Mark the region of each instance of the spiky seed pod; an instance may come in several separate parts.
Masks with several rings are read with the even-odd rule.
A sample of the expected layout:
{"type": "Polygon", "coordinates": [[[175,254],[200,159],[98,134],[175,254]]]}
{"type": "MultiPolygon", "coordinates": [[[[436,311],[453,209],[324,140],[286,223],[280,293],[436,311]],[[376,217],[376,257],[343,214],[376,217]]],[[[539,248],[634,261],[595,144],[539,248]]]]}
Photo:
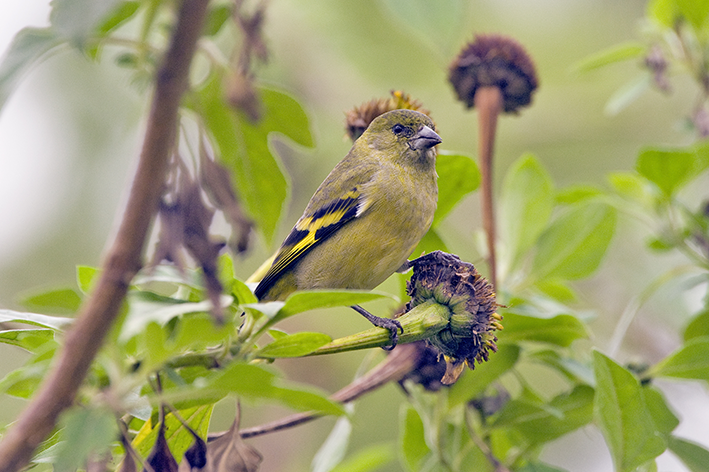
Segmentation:
{"type": "Polygon", "coordinates": [[[493,288],[477,271],[472,264],[462,261],[456,256],[439,251],[435,251],[411,262],[413,274],[407,285],[407,291],[411,298],[407,306],[408,310],[431,299],[449,308],[451,315],[449,325],[434,336],[428,339],[429,343],[437,348],[446,360],[446,372],[442,380],[444,384],[454,383],[460,375],[466,363],[473,370],[476,360],[479,364],[489,359],[489,351],[497,351],[495,331],[502,328],[500,322],[502,317],[496,313],[497,304],[493,288]]]}
{"type": "Polygon", "coordinates": [[[505,112],[516,112],[519,108],[527,105],[531,102],[532,94],[538,86],[538,82],[533,61],[520,44],[516,41],[508,37],[497,35],[478,35],[473,42],[464,47],[461,52],[451,65],[449,71],[449,80],[453,86],[459,99],[469,108],[474,107],[474,95],[480,87],[491,86],[499,87],[503,95],[503,108],[505,112]]]}
{"type": "Polygon", "coordinates": [[[397,91],[391,90],[391,98],[378,99],[374,99],[350,110],[346,112],[346,131],[351,140],[353,141],[359,138],[373,120],[380,115],[389,111],[397,109],[411,109],[425,114],[430,116],[430,112],[422,106],[421,102],[410,97],[410,95],[398,90],[397,91]]]}

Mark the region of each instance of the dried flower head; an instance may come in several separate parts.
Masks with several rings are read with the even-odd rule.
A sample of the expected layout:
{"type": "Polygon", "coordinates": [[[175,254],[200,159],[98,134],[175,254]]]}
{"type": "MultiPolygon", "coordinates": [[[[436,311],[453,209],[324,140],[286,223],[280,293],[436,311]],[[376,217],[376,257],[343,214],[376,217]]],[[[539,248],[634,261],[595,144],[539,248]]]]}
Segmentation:
{"type": "Polygon", "coordinates": [[[451,314],[450,324],[434,336],[428,339],[429,343],[437,348],[446,361],[446,372],[442,380],[443,384],[455,383],[466,364],[473,370],[476,360],[479,364],[488,359],[489,351],[497,351],[495,331],[502,328],[500,315],[496,313],[497,304],[493,288],[477,271],[472,264],[462,261],[456,256],[438,251],[434,251],[411,262],[414,270],[411,280],[407,284],[407,291],[411,298],[407,308],[410,309],[431,299],[450,308],[451,314]]]}
{"type": "MultiPolygon", "coordinates": [[[[426,390],[434,392],[440,390],[443,386],[441,380],[444,376],[446,371],[446,363],[444,359],[441,359],[439,350],[425,341],[417,341],[404,346],[410,346],[411,349],[415,349],[417,361],[413,369],[404,375],[398,382],[403,389],[407,391],[405,383],[408,379],[416,383],[422,385],[426,390]]],[[[400,350],[402,346],[396,348],[400,350]]]]}
{"type": "Polygon", "coordinates": [[[474,107],[474,95],[479,87],[492,86],[500,87],[503,97],[503,108],[505,112],[514,112],[530,103],[533,91],[538,87],[538,83],[534,63],[521,45],[516,41],[508,37],[497,35],[477,35],[474,42],[467,44],[451,65],[449,71],[449,80],[457,93],[458,99],[464,102],[468,108],[474,107]]]}
{"type": "Polygon", "coordinates": [[[411,109],[425,114],[430,115],[429,111],[423,107],[420,101],[413,99],[407,94],[401,91],[397,91],[391,90],[391,98],[379,99],[374,99],[346,112],[346,128],[347,134],[353,141],[359,138],[373,120],[380,115],[389,111],[397,109],[411,109]]]}

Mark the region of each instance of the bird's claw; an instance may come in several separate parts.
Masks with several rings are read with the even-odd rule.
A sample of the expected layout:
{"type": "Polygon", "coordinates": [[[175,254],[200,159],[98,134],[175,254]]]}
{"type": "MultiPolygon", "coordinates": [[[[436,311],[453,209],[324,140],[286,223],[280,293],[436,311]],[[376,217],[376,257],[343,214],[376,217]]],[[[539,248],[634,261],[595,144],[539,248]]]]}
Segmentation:
{"type": "Polygon", "coordinates": [[[352,308],[363,316],[375,326],[387,329],[390,333],[390,338],[393,343],[389,346],[383,346],[382,348],[389,351],[394,349],[398,342],[398,332],[400,329],[402,334],[405,332],[399,321],[394,319],[378,317],[370,313],[357,305],[353,305],[352,308]]]}
{"type": "Polygon", "coordinates": [[[382,323],[387,325],[381,327],[389,330],[392,343],[390,346],[382,346],[382,349],[389,351],[393,350],[396,346],[398,342],[398,331],[401,330],[402,335],[404,331],[402,326],[397,320],[385,318],[380,319],[385,320],[392,323],[382,323]]]}

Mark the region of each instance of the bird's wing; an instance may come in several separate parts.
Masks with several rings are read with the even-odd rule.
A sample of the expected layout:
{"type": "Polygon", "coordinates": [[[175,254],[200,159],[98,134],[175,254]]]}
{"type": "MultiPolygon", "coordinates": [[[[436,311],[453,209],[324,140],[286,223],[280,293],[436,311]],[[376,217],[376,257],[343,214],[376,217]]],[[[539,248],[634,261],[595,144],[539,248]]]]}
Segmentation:
{"type": "Polygon", "coordinates": [[[358,185],[339,198],[324,205],[312,214],[302,216],[283,243],[276,257],[273,264],[255,290],[255,294],[259,299],[264,296],[281,275],[291,268],[313,247],[326,239],[351,220],[360,216],[370,205],[371,201],[362,194],[361,189],[358,185]]]}

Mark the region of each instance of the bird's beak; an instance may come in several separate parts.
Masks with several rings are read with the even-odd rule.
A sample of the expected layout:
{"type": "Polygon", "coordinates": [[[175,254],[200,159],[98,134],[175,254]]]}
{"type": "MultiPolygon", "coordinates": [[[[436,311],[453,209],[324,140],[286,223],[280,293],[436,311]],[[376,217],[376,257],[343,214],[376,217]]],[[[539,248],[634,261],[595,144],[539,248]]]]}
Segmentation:
{"type": "Polygon", "coordinates": [[[431,148],[436,145],[442,142],[442,140],[439,135],[430,128],[424,125],[417,133],[410,138],[410,144],[411,148],[418,150],[422,150],[431,148]]]}

